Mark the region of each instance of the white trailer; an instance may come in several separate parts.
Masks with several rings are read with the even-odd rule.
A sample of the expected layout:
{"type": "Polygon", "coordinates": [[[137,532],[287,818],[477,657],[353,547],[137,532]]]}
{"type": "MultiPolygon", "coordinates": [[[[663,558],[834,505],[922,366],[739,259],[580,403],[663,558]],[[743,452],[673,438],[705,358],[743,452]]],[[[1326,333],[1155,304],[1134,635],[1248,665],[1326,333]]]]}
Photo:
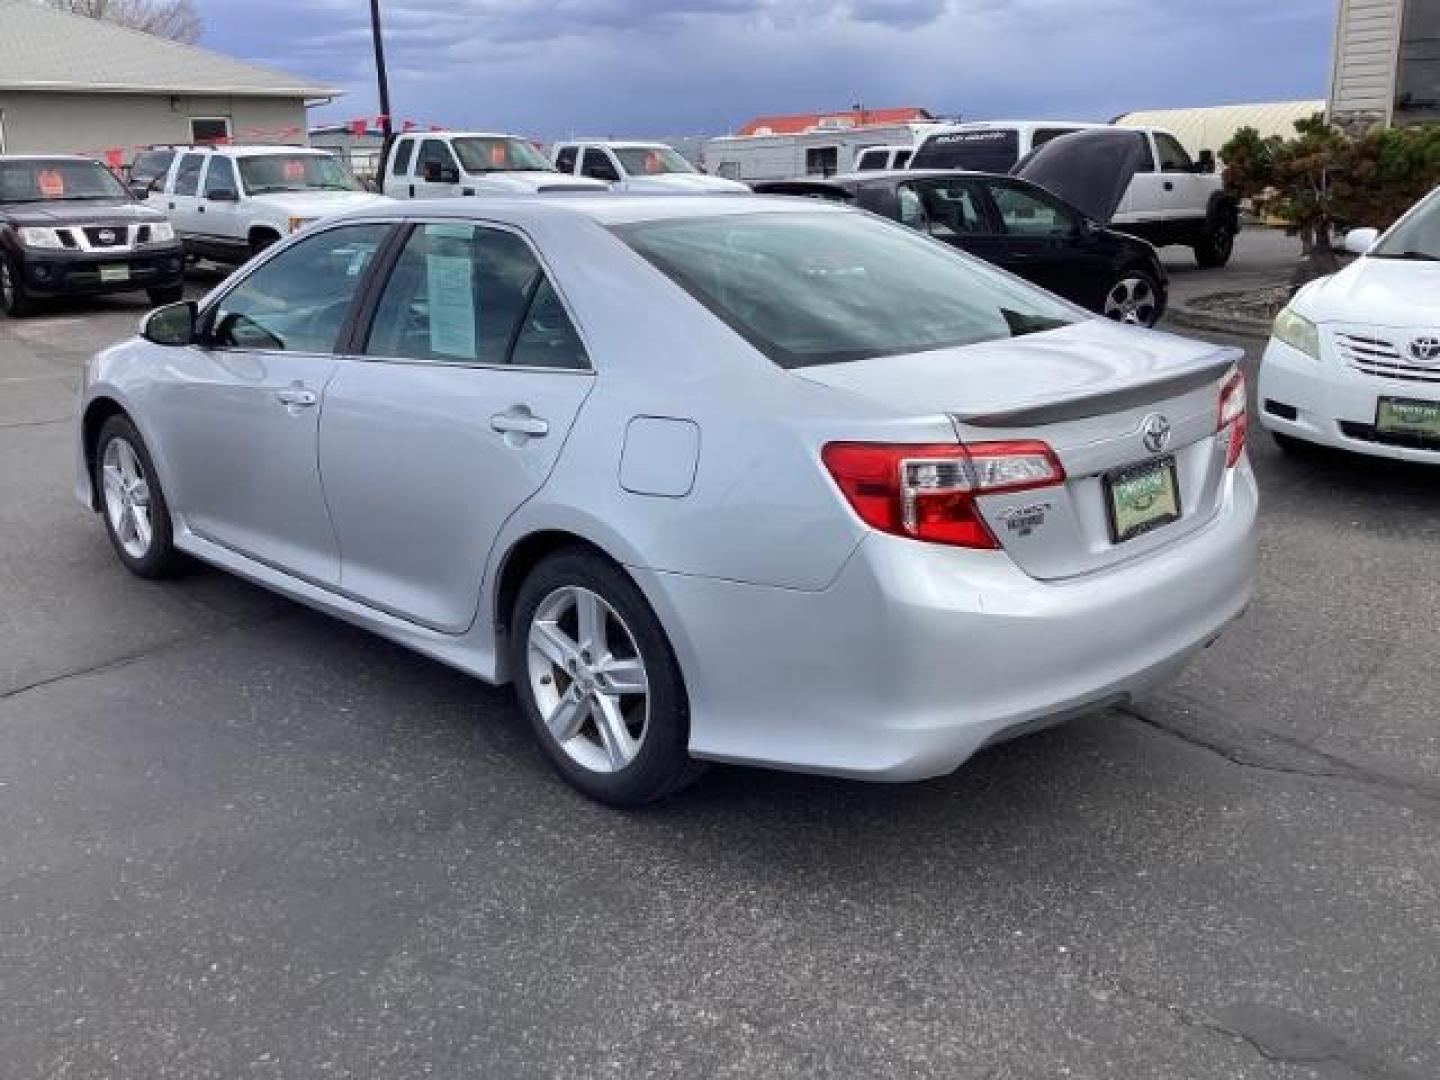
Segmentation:
{"type": "Polygon", "coordinates": [[[921,122],[883,125],[819,127],[797,134],[766,134],[720,137],[706,141],[702,153],[703,168],[711,174],[745,182],[791,179],[805,176],[822,177],[853,171],[858,152],[872,146],[915,145],[934,125],[921,122]]]}

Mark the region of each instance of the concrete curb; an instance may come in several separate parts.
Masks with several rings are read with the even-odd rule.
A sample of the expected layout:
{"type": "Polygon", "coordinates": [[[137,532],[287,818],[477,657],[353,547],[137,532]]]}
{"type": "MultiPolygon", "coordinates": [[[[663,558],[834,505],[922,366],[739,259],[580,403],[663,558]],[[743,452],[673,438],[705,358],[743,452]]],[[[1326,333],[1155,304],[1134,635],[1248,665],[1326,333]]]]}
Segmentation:
{"type": "Polygon", "coordinates": [[[1236,316],[1228,316],[1201,310],[1181,304],[1172,304],[1167,308],[1165,320],[1175,325],[1189,329],[1246,337],[1262,340],[1268,339],[1272,324],[1268,321],[1236,316]]]}

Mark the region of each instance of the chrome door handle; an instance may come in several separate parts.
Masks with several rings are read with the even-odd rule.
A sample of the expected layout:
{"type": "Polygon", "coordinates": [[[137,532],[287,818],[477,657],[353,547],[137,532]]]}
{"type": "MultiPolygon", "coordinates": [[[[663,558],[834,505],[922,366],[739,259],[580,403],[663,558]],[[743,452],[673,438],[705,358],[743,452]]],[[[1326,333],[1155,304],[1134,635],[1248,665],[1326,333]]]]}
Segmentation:
{"type": "Polygon", "coordinates": [[[518,407],[505,413],[497,414],[491,417],[490,424],[493,431],[504,434],[513,434],[531,437],[542,437],[548,434],[549,426],[545,419],[533,416],[527,408],[518,407]]]}
{"type": "Polygon", "coordinates": [[[298,386],[294,386],[276,391],[276,399],[281,403],[292,409],[307,408],[315,406],[318,402],[318,396],[314,391],[298,386]]]}

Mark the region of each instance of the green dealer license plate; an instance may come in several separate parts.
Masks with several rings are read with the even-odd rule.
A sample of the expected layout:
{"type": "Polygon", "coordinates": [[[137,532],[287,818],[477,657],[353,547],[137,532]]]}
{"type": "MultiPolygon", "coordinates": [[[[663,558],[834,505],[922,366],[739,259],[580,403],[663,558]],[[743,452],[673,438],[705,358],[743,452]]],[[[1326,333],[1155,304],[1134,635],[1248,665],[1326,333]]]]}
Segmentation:
{"type": "Polygon", "coordinates": [[[114,265],[103,265],[99,267],[99,278],[102,283],[122,282],[130,279],[130,268],[128,264],[116,264],[114,265]]]}
{"type": "Polygon", "coordinates": [[[1111,472],[1104,479],[1107,497],[1112,539],[1116,543],[1124,542],[1180,519],[1181,509],[1175,459],[1171,455],[1111,472]]]}
{"type": "Polygon", "coordinates": [[[1381,398],[1378,403],[1375,427],[1378,432],[1387,434],[1412,435],[1440,439],[1440,402],[1393,398],[1381,398]]]}

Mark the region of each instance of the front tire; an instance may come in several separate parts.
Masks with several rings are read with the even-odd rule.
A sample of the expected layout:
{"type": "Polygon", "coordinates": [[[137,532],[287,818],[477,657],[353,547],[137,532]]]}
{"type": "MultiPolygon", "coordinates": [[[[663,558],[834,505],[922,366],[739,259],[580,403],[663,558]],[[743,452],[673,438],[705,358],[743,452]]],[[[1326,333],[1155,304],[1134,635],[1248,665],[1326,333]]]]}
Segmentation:
{"type": "Polygon", "coordinates": [[[96,442],[94,459],[95,483],[101,497],[103,519],[112,544],[121,562],[133,573],[142,578],[157,579],[173,575],[181,567],[181,555],[173,546],[173,532],[167,503],[147,448],[138,431],[128,417],[118,413],[105,421],[96,442]]]}
{"type": "Polygon", "coordinates": [[[1235,234],[1229,227],[1217,225],[1209,228],[1192,249],[1197,263],[1201,268],[1220,268],[1227,264],[1233,252],[1235,234]]]}
{"type": "Polygon", "coordinates": [[[32,314],[35,308],[35,302],[25,291],[22,276],[11,260],[0,254],[0,307],[10,318],[21,318],[32,314]]]}
{"type": "Polygon", "coordinates": [[[1132,268],[1121,272],[1106,292],[1100,311],[1106,317],[1125,324],[1151,328],[1157,323],[1163,311],[1163,304],[1158,283],[1147,270],[1132,268]]]}
{"type": "Polygon", "coordinates": [[[689,710],[682,676],[662,626],[637,586],[619,567],[593,551],[574,547],[540,561],[521,586],[509,626],[509,660],[517,695],[546,757],[565,780],[590,798],[616,806],[639,806],[659,799],[690,783],[703,768],[688,756],[689,710]]]}

